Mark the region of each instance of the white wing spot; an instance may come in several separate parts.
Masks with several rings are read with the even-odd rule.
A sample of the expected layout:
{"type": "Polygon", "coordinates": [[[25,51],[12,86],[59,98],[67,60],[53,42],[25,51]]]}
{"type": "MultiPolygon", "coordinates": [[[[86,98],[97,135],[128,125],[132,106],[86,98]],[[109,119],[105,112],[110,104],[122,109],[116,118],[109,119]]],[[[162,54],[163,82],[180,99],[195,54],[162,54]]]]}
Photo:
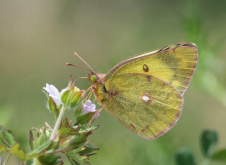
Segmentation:
{"type": "Polygon", "coordinates": [[[144,95],[142,98],[144,102],[147,102],[151,99],[149,97],[144,95]]]}

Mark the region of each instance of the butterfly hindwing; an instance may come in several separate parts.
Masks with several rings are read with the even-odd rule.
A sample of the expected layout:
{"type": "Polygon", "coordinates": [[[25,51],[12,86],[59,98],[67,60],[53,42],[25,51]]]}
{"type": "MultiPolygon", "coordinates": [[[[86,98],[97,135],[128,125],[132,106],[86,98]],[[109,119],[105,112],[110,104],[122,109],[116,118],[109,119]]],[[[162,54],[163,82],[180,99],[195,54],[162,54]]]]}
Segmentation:
{"type": "Polygon", "coordinates": [[[131,131],[146,139],[154,139],[168,131],[176,122],[180,115],[183,102],[183,99],[181,95],[173,86],[166,82],[158,78],[146,74],[138,73],[131,73],[125,74],[115,75],[105,82],[106,89],[109,93],[107,99],[103,102],[107,110],[115,117],[125,126],[131,131]]]}
{"type": "Polygon", "coordinates": [[[195,69],[197,61],[197,48],[195,44],[182,42],[182,43],[173,44],[156,50],[140,54],[129,58],[121,62],[109,71],[105,78],[105,82],[109,79],[114,75],[117,75],[131,73],[142,73],[154,76],[159,78],[167,82],[173,86],[183,95],[187,87],[195,69]]]}

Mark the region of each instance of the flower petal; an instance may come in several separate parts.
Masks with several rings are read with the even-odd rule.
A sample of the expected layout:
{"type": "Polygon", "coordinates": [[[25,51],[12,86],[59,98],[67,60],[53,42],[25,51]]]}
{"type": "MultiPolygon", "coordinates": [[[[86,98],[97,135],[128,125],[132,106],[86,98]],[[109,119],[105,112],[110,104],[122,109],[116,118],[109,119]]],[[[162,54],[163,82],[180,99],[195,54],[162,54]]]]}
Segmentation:
{"type": "Polygon", "coordinates": [[[100,115],[100,113],[98,113],[94,115],[94,119],[98,118],[100,115]]]}
{"type": "Polygon", "coordinates": [[[59,95],[59,91],[58,90],[54,85],[50,85],[50,87],[51,93],[49,94],[52,94],[56,96],[57,96],[59,95]]]}
{"type": "Polygon", "coordinates": [[[58,107],[62,104],[62,102],[60,98],[60,97],[52,95],[53,94],[49,94],[49,95],[54,101],[58,107]]]}

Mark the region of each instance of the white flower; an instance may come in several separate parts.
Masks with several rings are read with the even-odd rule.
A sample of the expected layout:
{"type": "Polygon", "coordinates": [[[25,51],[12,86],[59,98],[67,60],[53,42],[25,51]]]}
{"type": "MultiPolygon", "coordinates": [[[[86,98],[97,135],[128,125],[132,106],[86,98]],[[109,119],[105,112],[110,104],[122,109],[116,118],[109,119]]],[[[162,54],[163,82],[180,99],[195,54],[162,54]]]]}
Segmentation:
{"type": "MultiPolygon", "coordinates": [[[[97,105],[93,104],[92,103],[89,99],[82,107],[81,115],[82,114],[90,112],[96,112],[96,111],[95,108],[96,110],[96,106],[97,105]]],[[[95,114],[94,119],[98,118],[100,115],[100,113],[96,113],[98,114],[95,114]]]]}
{"type": "Polygon", "coordinates": [[[62,104],[61,97],[61,96],[68,88],[63,89],[60,93],[57,88],[53,85],[48,85],[50,84],[46,83],[46,87],[43,87],[44,91],[45,89],[46,91],[49,95],[54,101],[58,107],[62,104]]]}

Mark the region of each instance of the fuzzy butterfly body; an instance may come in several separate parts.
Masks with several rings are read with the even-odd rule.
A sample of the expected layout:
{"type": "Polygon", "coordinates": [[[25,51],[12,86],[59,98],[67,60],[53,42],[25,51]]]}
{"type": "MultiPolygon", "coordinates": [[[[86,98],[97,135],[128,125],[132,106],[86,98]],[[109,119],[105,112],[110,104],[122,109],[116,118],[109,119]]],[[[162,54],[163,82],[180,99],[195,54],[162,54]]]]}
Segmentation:
{"type": "Polygon", "coordinates": [[[94,92],[96,98],[100,104],[104,105],[108,112],[114,116],[118,120],[129,130],[146,139],[154,139],[162,135],[175,125],[180,116],[183,104],[183,95],[188,86],[190,80],[194,72],[197,61],[197,48],[195,44],[191,43],[186,43],[184,42],[170,45],[159,49],[134,56],[122,61],[114,67],[106,74],[95,73],[91,72],[87,77],[88,80],[92,85],[94,92]],[[96,76],[95,80],[90,79],[92,76],[96,76]]]}

